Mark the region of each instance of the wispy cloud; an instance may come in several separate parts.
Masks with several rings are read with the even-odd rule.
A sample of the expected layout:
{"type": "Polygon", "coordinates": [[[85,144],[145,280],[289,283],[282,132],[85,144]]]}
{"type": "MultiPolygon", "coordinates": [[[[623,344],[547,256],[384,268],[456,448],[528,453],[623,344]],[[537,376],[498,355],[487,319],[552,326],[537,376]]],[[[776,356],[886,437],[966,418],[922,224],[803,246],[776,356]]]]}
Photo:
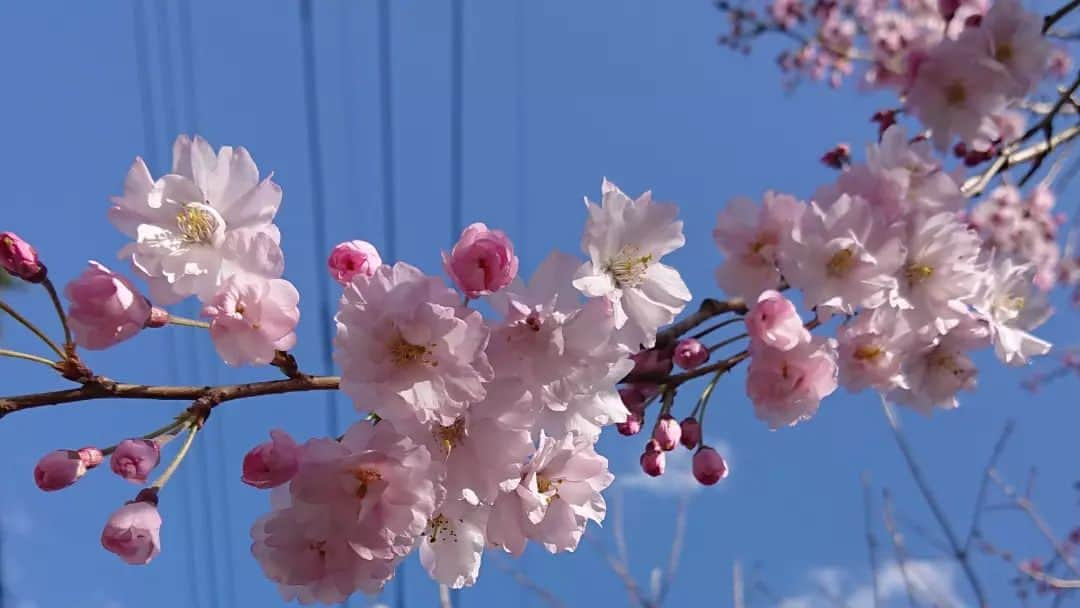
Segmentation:
{"type": "MultiPolygon", "coordinates": [[[[857,581],[844,568],[824,567],[811,570],[807,576],[809,589],[805,592],[782,600],[778,608],[828,608],[839,604],[853,608],[870,608],[874,607],[873,590],[870,580],[857,581]]],[[[956,565],[952,561],[915,559],[905,562],[906,573],[916,601],[944,608],[966,608],[956,587],[958,573],[956,565]]],[[[879,569],[877,579],[881,605],[886,608],[908,606],[908,593],[903,571],[896,562],[888,562],[879,569]]]]}
{"type": "MultiPolygon", "coordinates": [[[[693,477],[691,468],[693,451],[680,447],[666,454],[666,467],[664,475],[657,477],[650,477],[639,469],[616,476],[616,483],[627,489],[638,490],[667,495],[684,495],[693,493],[704,487],[693,477]]],[[[731,469],[734,465],[731,446],[726,441],[719,440],[706,442],[722,454],[731,469]]]]}

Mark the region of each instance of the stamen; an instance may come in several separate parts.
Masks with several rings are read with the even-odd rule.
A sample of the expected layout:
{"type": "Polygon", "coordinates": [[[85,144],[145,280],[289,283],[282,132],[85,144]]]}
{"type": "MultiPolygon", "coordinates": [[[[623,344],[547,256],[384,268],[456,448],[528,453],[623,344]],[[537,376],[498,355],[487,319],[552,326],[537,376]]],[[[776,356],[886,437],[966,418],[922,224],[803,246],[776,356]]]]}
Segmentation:
{"type": "Polygon", "coordinates": [[[831,277],[837,278],[841,278],[847,275],[853,268],[855,264],[854,253],[853,249],[849,247],[840,250],[833,254],[826,264],[826,274],[831,277]]]}
{"type": "Polygon", "coordinates": [[[177,225],[186,240],[197,243],[206,244],[213,244],[223,227],[218,215],[209,205],[191,202],[193,203],[186,203],[177,215],[177,225]]]}
{"type": "Polygon", "coordinates": [[[615,257],[610,260],[605,266],[605,271],[612,276],[617,286],[633,288],[641,285],[649,265],[653,260],[653,254],[639,255],[636,247],[630,246],[624,246],[615,257]]]}
{"type": "Polygon", "coordinates": [[[905,268],[905,275],[910,285],[916,285],[924,282],[932,276],[934,271],[933,267],[924,264],[912,263],[905,268]]]}

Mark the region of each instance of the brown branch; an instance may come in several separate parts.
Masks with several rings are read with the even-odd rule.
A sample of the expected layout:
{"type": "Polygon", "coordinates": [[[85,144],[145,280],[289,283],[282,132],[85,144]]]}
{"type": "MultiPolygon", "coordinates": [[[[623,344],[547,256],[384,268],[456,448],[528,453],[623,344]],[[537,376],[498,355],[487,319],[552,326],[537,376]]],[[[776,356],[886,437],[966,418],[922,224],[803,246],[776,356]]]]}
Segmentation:
{"type": "Polygon", "coordinates": [[[630,374],[623,378],[619,383],[638,383],[664,385],[672,389],[692,379],[717,372],[728,372],[742,361],[750,356],[748,351],[745,350],[728,358],[709,365],[703,366],[687,372],[672,375],[659,373],[630,374]]]}
{"type": "Polygon", "coordinates": [[[907,569],[908,558],[902,535],[896,525],[891,495],[888,489],[883,489],[883,515],[884,523],[894,548],[897,565],[902,577],[911,608],[917,607],[915,588],[907,569]]]}
{"type": "Polygon", "coordinates": [[[519,568],[511,566],[505,558],[497,560],[493,560],[496,568],[508,575],[523,588],[532,592],[538,596],[543,601],[553,608],[564,608],[565,604],[553,593],[530,578],[519,568]]]}
{"type": "Polygon", "coordinates": [[[985,468],[980,484],[973,513],[972,520],[968,535],[963,545],[965,551],[969,551],[975,537],[981,535],[980,526],[982,514],[985,510],[986,498],[991,476],[1002,453],[1014,429],[1015,423],[1011,420],[1006,423],[1000,436],[995,445],[985,468]]]}
{"type": "Polygon", "coordinates": [[[748,307],[741,299],[719,300],[712,298],[706,298],[700,305],[697,311],[686,317],[676,322],[657,334],[655,349],[662,350],[672,348],[680,337],[712,318],[724,314],[732,313],[742,315],[748,311],[748,307]]]}
{"type": "Polygon", "coordinates": [[[674,525],[673,537],[669,553],[669,558],[666,571],[663,575],[658,589],[654,599],[654,606],[661,607],[672,585],[682,553],[688,516],[688,496],[684,496],[680,501],[674,525]]]}
{"type": "Polygon", "coordinates": [[[868,551],[868,555],[871,571],[872,591],[873,607],[878,608],[880,600],[880,594],[878,578],[878,569],[877,554],[878,542],[873,533],[872,520],[872,510],[871,487],[870,477],[868,473],[864,473],[862,477],[864,508],[864,519],[865,533],[868,551]]]}
{"type": "Polygon", "coordinates": [[[1080,568],[1059,541],[1048,524],[1035,507],[1032,501],[1018,493],[1015,488],[1003,480],[999,473],[995,470],[990,470],[989,476],[1008,498],[1013,502],[1014,506],[1025,512],[1038,530],[1050,544],[1058,558],[1076,575],[1080,577],[1080,568]]]}
{"type": "Polygon", "coordinates": [[[0,418],[14,412],[45,406],[102,399],[137,399],[193,401],[202,399],[211,402],[211,407],[227,401],[266,395],[321,390],[335,390],[339,388],[340,378],[336,376],[307,376],[299,378],[219,386],[188,386],[146,385],[119,383],[103,377],[97,377],[79,388],[6,397],[0,397],[0,418]]]}
{"type": "Polygon", "coordinates": [[[1080,6],[1080,0],[1072,0],[1054,12],[1044,18],[1044,22],[1042,32],[1045,34],[1050,31],[1054,24],[1056,23],[1070,12],[1080,6]]]}
{"type": "Polygon", "coordinates": [[[1080,589],[1080,579],[1065,579],[1053,576],[1033,569],[1022,564],[1017,566],[1021,572],[1036,581],[1050,586],[1051,588],[1063,590],[1070,589],[1080,589]]]}

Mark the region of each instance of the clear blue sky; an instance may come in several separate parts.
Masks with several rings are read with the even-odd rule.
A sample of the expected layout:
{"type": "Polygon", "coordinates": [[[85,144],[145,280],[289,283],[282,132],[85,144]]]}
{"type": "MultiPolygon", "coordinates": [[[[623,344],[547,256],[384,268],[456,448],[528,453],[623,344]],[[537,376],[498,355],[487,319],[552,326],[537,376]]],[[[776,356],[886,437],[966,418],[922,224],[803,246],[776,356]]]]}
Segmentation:
{"type": "MultiPolygon", "coordinates": [[[[838,140],[851,141],[860,154],[876,99],[809,86],[785,96],[767,46],[750,58],[733,55],[713,43],[726,24],[708,1],[485,2],[466,1],[464,69],[464,218],[503,228],[515,239],[528,272],[554,247],[577,253],[585,195],[596,197],[604,175],[632,193],[651,187],[658,198],[681,203],[688,245],[671,257],[697,296],[716,295],[712,274],[719,257],[709,236],[717,210],[728,197],[777,189],[806,196],[831,176],[815,159],[838,140]]],[[[0,150],[2,228],[15,230],[38,245],[58,281],[67,281],[92,257],[112,265],[123,238],[106,221],[107,196],[118,193],[133,156],[146,156],[156,174],[168,166],[167,151],[176,132],[196,130],[215,144],[246,145],[263,171],[273,170],[286,195],[279,217],[289,277],[304,294],[298,358],[312,370],[321,359],[317,280],[326,252],[313,249],[312,182],[304,107],[299,10],[295,2],[192,0],[193,39],[182,45],[178,1],[143,3],[152,83],[151,121],[144,115],[137,75],[132,2],[0,2],[0,107],[6,143],[0,150]]],[[[35,491],[30,470],[39,456],[52,448],[108,443],[160,425],[176,407],[155,402],[93,403],[21,413],[0,421],[0,512],[4,526],[4,579],[15,608],[66,608],[278,606],[282,603],[249,554],[248,526],[268,506],[267,497],[238,483],[241,455],[278,425],[301,438],[327,433],[322,395],[235,402],[217,412],[194,457],[162,495],[164,553],[147,568],[128,568],[97,545],[103,521],[135,488],[104,471],[66,491],[48,495],[35,491]]],[[[897,495],[900,512],[929,524],[873,395],[831,397],[811,422],[773,433],[754,418],[737,372],[719,387],[709,433],[731,447],[734,472],[720,487],[695,493],[684,560],[671,599],[673,605],[729,605],[731,563],[763,563],[763,578],[779,595],[796,596],[811,588],[810,573],[824,567],[841,568],[856,586],[868,577],[859,476],[865,471],[897,495]]],[[[1018,432],[1004,460],[1006,473],[1017,482],[1037,463],[1039,505],[1061,532],[1080,522],[1076,492],[1077,381],[1070,378],[1032,398],[1019,387],[1021,376],[985,358],[978,393],[964,396],[961,410],[925,419],[905,411],[903,418],[930,479],[959,528],[965,529],[981,467],[1005,419],[1018,418],[1018,432]]],[[[450,3],[395,2],[391,12],[397,257],[438,273],[439,249],[450,244],[450,3]]],[[[385,249],[376,3],[316,1],[315,58],[328,217],[327,242],[362,237],[385,249]]],[[[270,370],[224,370],[206,346],[181,329],[174,332],[179,357],[173,365],[167,332],[153,332],[88,360],[97,372],[117,378],[153,382],[206,382],[273,377],[270,370]]],[[[519,565],[570,606],[624,601],[623,588],[587,543],[573,556],[529,552],[519,565]]],[[[657,492],[617,482],[623,493],[633,572],[641,582],[666,559],[675,490],[657,492]]],[[[463,605],[540,606],[503,573],[488,564],[477,587],[461,594],[463,605]]],[[[1046,552],[1020,516],[997,513],[987,519],[993,538],[1020,554],[1046,552]]],[[[3,394],[56,388],[58,381],[31,365],[0,361],[3,394]]],[[[612,433],[601,441],[615,473],[634,474],[643,438],[625,439],[612,433]]],[[[405,568],[408,606],[432,606],[435,587],[413,558],[405,568]]],[[[998,605],[1009,605],[1008,571],[986,559],[979,561],[998,605]]],[[[1059,343],[1077,343],[1077,313],[1065,311],[1044,330],[1059,343]]],[[[9,300],[48,323],[41,293],[24,289],[9,300]]],[[[19,329],[5,322],[1,341],[12,348],[34,348],[19,329]]],[[[933,555],[932,548],[911,537],[913,554],[933,555]]],[[[340,399],[342,421],[353,415],[340,399]]]]}

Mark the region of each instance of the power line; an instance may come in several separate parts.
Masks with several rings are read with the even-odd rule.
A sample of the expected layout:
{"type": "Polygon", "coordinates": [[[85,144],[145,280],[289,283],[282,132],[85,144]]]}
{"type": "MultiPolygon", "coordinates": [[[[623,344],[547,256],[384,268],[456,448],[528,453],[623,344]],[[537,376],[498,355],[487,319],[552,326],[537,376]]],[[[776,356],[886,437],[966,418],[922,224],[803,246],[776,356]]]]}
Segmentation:
{"type": "Polygon", "coordinates": [[[451,7],[451,80],[450,103],[450,161],[451,245],[456,241],[462,229],[463,183],[463,42],[463,23],[464,19],[463,0],[452,0],[451,7]]]}
{"type": "Polygon", "coordinates": [[[379,83],[380,89],[380,140],[383,196],[384,234],[387,257],[390,261],[396,260],[396,196],[395,173],[395,151],[393,133],[393,109],[392,50],[391,9],[390,0],[380,0],[378,6],[379,83]]]}

